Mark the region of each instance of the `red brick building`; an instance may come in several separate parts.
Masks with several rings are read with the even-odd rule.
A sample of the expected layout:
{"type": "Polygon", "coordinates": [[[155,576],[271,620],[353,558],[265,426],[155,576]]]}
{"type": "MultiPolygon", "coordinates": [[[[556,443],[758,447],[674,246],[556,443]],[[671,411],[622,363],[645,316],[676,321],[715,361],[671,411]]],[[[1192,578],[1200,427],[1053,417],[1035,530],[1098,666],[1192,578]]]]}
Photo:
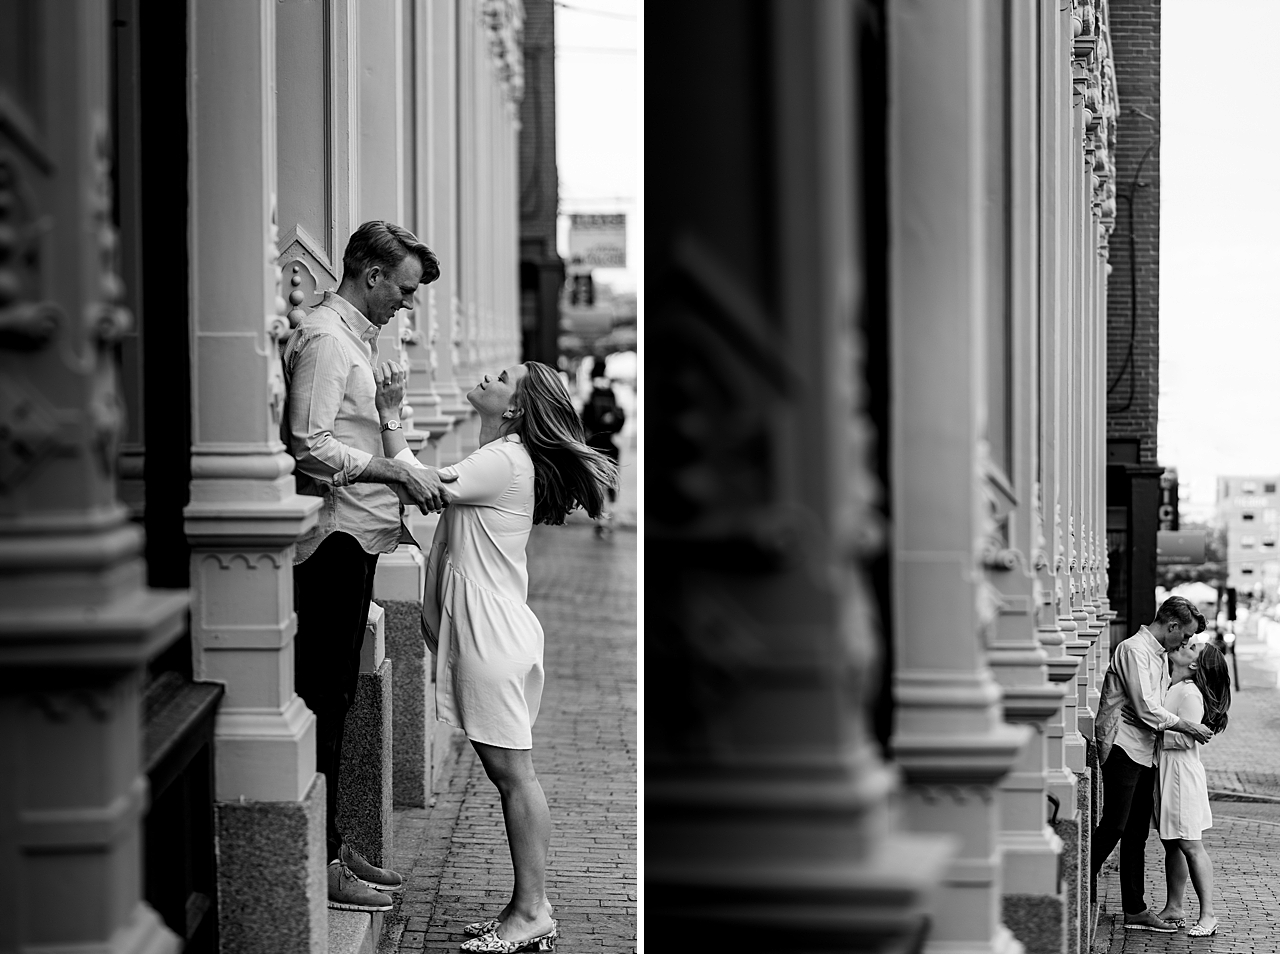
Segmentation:
{"type": "Polygon", "coordinates": [[[1156,462],[1159,377],[1160,62],[1161,30],[1161,0],[1112,0],[1109,9],[1115,68],[1123,121],[1117,124],[1114,229],[1109,245],[1110,275],[1107,290],[1107,414],[1109,600],[1118,614],[1113,623],[1113,645],[1154,615],[1155,553],[1161,467],[1156,462]]]}

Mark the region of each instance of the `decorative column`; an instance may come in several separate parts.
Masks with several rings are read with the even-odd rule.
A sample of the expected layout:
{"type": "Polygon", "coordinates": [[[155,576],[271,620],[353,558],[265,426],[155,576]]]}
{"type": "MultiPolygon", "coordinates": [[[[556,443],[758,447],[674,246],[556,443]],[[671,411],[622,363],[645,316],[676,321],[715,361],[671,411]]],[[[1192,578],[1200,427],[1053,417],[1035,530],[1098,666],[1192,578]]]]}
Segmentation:
{"type": "Polygon", "coordinates": [[[442,276],[426,289],[426,307],[430,314],[429,335],[431,384],[437,400],[423,402],[428,415],[419,417],[418,427],[431,430],[431,438],[419,456],[425,462],[440,466],[458,461],[456,427],[473,413],[463,396],[472,384],[461,387],[461,359],[458,346],[460,264],[459,227],[459,66],[458,3],[426,4],[423,10],[427,44],[424,57],[427,74],[425,141],[421,150],[428,162],[428,176],[419,184],[427,197],[427,241],[438,254],[442,276]]]}
{"type": "Polygon", "coordinates": [[[1003,714],[1006,722],[1028,726],[1032,733],[1012,770],[999,785],[1000,845],[1003,856],[1002,920],[1029,951],[1059,954],[1066,932],[1066,908],[1060,873],[1061,840],[1048,825],[1047,770],[1047,724],[1061,713],[1063,688],[1049,680],[1048,655],[1038,639],[1037,616],[1041,603],[1036,566],[1044,546],[1039,503],[1039,304],[1038,197],[1040,182],[1037,87],[1038,35],[1034,7],[1014,4],[1002,7],[990,21],[990,48],[985,58],[988,89],[1006,90],[1007,101],[993,100],[985,116],[987,146],[995,154],[987,164],[994,217],[984,225],[1001,239],[987,247],[1008,249],[1008,255],[993,255],[987,260],[988,292],[993,302],[986,352],[998,373],[988,375],[987,426],[989,453],[983,483],[989,505],[983,561],[987,580],[997,593],[1000,609],[988,646],[988,659],[1003,694],[1003,714]]]}
{"type": "Polygon", "coordinates": [[[675,141],[690,149],[694,169],[663,201],[659,230],[649,235],[660,292],[648,312],[655,336],[671,343],[671,358],[656,369],[658,464],[649,487],[663,502],[646,529],[651,565],[660,569],[667,594],[645,632],[653,692],[670,703],[655,709],[646,734],[647,925],[654,937],[677,937],[684,947],[900,952],[919,949],[929,895],[946,858],[948,840],[899,833],[888,810],[895,781],[868,738],[868,703],[878,677],[876,624],[862,560],[883,542],[875,509],[869,421],[864,410],[860,316],[866,305],[856,67],[864,46],[879,42],[846,4],[773,2],[759,12],[694,0],[682,7],[682,28],[659,39],[661,60],[672,65],[650,87],[675,141]],[[764,144],[768,157],[752,156],[750,179],[712,181],[702,174],[722,166],[745,140],[764,144]],[[696,52],[720,41],[732,51],[722,91],[704,91],[709,68],[696,52]],[[710,133],[703,106],[708,102],[744,107],[760,102],[746,78],[765,76],[772,109],[732,108],[710,133]],[[768,279],[737,252],[742,240],[775,263],[768,279]],[[727,413],[737,423],[709,442],[727,413]]]}
{"type": "Polygon", "coordinates": [[[171,954],[182,944],[142,899],[141,821],[149,798],[141,767],[141,694],[147,662],[181,633],[188,594],[146,589],[142,534],[117,496],[117,462],[124,425],[115,351],[133,322],[124,307],[112,210],[109,7],[106,3],[24,5],[6,14],[7,47],[23,54],[7,64],[0,84],[5,120],[0,127],[0,765],[4,765],[0,822],[0,946],[7,951],[110,951],[122,954],[171,954]]]}
{"type": "Polygon", "coordinates": [[[927,951],[1021,951],[1021,947],[998,917],[1003,884],[998,787],[1033,734],[1029,727],[1007,725],[1002,718],[1002,694],[981,648],[995,636],[1001,596],[984,578],[979,548],[988,518],[985,426],[987,309],[1000,300],[1000,290],[987,288],[989,230],[998,226],[998,215],[987,218],[987,163],[1004,161],[986,131],[988,107],[986,68],[999,55],[984,48],[993,32],[979,0],[935,4],[918,0],[894,0],[888,6],[890,226],[890,377],[893,391],[892,470],[895,650],[893,755],[905,774],[904,819],[911,830],[963,834],[964,840],[944,879],[927,951]]]}
{"type": "Polygon", "coordinates": [[[444,150],[449,138],[442,125],[447,119],[449,103],[437,88],[442,37],[448,39],[445,21],[455,4],[428,4],[411,9],[413,46],[412,144],[416,235],[435,251],[441,263],[441,279],[417,291],[413,316],[406,321],[408,334],[402,333],[409,371],[405,402],[415,439],[410,445],[421,460],[436,465],[438,441],[452,428],[455,419],[443,413],[439,384],[442,316],[439,305],[440,285],[447,267],[445,243],[450,230],[446,204],[441,202],[444,150]]]}
{"type": "Polygon", "coordinates": [[[191,169],[190,224],[193,445],[190,503],[183,514],[191,551],[193,661],[196,679],[223,683],[227,687],[214,732],[220,907],[237,915],[220,919],[223,950],[242,952],[317,952],[327,946],[323,778],[315,772],[315,718],[294,691],[292,571],[295,539],[315,524],[320,499],[295,494],[293,462],[278,438],[285,391],[276,342],[288,332],[277,264],[275,0],[232,0],[191,6],[190,143],[191,169]]]}
{"type": "Polygon", "coordinates": [[[1053,0],[1044,0],[1038,5],[1040,58],[1039,97],[1041,165],[1040,228],[1040,463],[1044,541],[1036,557],[1038,613],[1037,634],[1047,654],[1046,665],[1050,680],[1064,691],[1059,709],[1046,723],[1047,800],[1050,804],[1049,823],[1063,843],[1062,875],[1066,922],[1064,951],[1082,954],[1081,929],[1089,930],[1081,915],[1081,899],[1088,897],[1088,842],[1091,832],[1078,807],[1079,793],[1088,791],[1077,773],[1085,771],[1086,749],[1076,719],[1076,680],[1081,658],[1074,654],[1074,622],[1064,619],[1059,607],[1069,606],[1067,564],[1070,442],[1066,354],[1070,312],[1066,296],[1071,270],[1067,184],[1070,173],[1071,106],[1068,17],[1053,0]]]}

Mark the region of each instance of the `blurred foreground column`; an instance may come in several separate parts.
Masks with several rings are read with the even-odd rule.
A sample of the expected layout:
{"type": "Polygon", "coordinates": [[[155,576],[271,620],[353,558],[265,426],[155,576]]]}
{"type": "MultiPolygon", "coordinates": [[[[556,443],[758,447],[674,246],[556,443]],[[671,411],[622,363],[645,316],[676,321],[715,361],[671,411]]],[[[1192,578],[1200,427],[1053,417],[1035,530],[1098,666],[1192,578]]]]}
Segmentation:
{"type": "Polygon", "coordinates": [[[926,929],[926,910],[952,841],[899,832],[888,807],[896,781],[870,740],[868,709],[880,679],[878,625],[862,561],[882,544],[863,366],[862,320],[879,321],[865,289],[876,250],[865,246],[864,187],[884,172],[871,89],[883,50],[883,26],[872,4],[776,2],[760,9],[695,1],[682,7],[682,29],[658,33],[655,59],[665,65],[649,84],[678,173],[648,205],[651,290],[650,334],[666,351],[653,367],[646,573],[651,592],[662,592],[647,618],[646,932],[650,945],[809,951],[916,951],[926,929]]]}
{"type": "MultiPolygon", "coordinates": [[[[913,830],[964,834],[963,848],[947,872],[927,951],[1018,952],[1023,948],[1001,922],[1002,870],[998,785],[1034,731],[1002,721],[1002,696],[984,651],[997,632],[1002,596],[984,574],[981,556],[997,516],[1033,487],[1011,484],[1017,478],[989,452],[1004,422],[987,408],[1000,397],[987,365],[998,357],[987,336],[998,334],[1007,300],[999,261],[1008,211],[998,190],[1006,145],[996,122],[1005,106],[992,92],[1004,66],[999,40],[1007,29],[981,0],[890,0],[889,8],[890,339],[893,421],[891,440],[894,520],[895,724],[892,748],[907,777],[906,819],[913,830]]],[[[1031,643],[1029,614],[1021,644],[1032,676],[1038,677],[1042,658],[1031,643]]],[[[1040,719],[1042,689],[1021,690],[1030,719],[1040,719]]],[[[1023,678],[1012,665],[1006,669],[1012,681],[1023,678]]]]}
{"type": "Polygon", "coordinates": [[[191,8],[190,156],[197,174],[190,199],[191,319],[193,406],[190,504],[183,513],[191,552],[193,666],[197,678],[227,686],[215,728],[216,802],[220,918],[222,949],[240,954],[300,954],[327,950],[323,779],[315,771],[315,718],[294,690],[293,556],[295,540],[316,522],[320,499],[296,495],[292,461],[278,437],[285,389],[275,340],[287,331],[277,262],[275,0],[229,0],[191,8]]]}
{"type": "Polygon", "coordinates": [[[115,469],[123,426],[115,350],[132,319],[121,307],[112,210],[108,3],[8,4],[1,20],[0,147],[0,794],[0,951],[110,951],[114,954],[170,954],[181,943],[142,899],[141,819],[148,801],[147,779],[141,772],[141,690],[146,662],[181,632],[188,595],[146,589],[142,534],[117,498],[115,469]]]}

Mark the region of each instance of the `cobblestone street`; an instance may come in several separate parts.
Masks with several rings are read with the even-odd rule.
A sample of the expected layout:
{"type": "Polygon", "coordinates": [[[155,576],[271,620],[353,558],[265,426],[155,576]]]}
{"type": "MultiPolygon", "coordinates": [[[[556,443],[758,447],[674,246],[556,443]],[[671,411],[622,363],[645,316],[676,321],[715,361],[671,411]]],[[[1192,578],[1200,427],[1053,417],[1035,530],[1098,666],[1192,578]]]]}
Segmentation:
{"type": "MultiPolygon", "coordinates": [[[[536,527],[529,546],[530,604],[544,627],[546,683],[540,714],[534,728],[534,764],[549,801],[553,827],[547,889],[560,927],[559,951],[618,954],[636,949],[636,535],[621,529],[610,541],[596,539],[589,523],[577,519],[564,527],[536,527]]],[[[451,754],[448,785],[430,808],[395,811],[395,864],[410,882],[383,933],[379,953],[457,951],[464,923],[496,915],[511,895],[511,869],[498,796],[469,745],[462,739],[451,754]]]]}
{"type": "MultiPolygon", "coordinates": [[[[1110,857],[1099,878],[1098,893],[1101,904],[1094,954],[1145,954],[1149,952],[1217,952],[1221,954],[1280,954],[1280,694],[1270,659],[1262,652],[1253,625],[1241,631],[1238,661],[1241,687],[1233,696],[1228,729],[1200,750],[1211,790],[1214,827],[1206,831],[1204,842],[1215,865],[1215,910],[1221,922],[1216,936],[1204,939],[1189,938],[1183,930],[1171,935],[1123,931],[1119,899],[1118,850],[1110,857]]],[[[1147,902],[1158,910],[1164,900],[1163,847],[1154,832],[1148,843],[1146,868],[1147,902]]],[[[1187,886],[1187,914],[1194,919],[1199,910],[1192,886],[1187,886]]]]}

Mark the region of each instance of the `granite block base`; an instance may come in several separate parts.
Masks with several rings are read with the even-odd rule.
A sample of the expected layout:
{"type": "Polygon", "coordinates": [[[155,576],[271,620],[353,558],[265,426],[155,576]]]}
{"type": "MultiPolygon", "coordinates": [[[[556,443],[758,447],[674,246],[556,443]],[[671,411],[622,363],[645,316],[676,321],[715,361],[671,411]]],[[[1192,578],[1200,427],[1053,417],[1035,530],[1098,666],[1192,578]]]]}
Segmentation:
{"type": "Polygon", "coordinates": [[[226,954],[324,954],[328,949],[328,926],[325,821],[325,779],[317,773],[304,799],[298,802],[215,802],[220,950],[226,954]]]}
{"type": "Polygon", "coordinates": [[[1066,954],[1088,954],[1088,949],[1081,944],[1080,900],[1082,889],[1087,893],[1087,869],[1081,866],[1081,831],[1078,816],[1068,819],[1060,818],[1053,823],[1053,829],[1064,845],[1061,856],[1061,882],[1063,886],[1065,943],[1062,949],[1066,954]]]}
{"type": "Polygon", "coordinates": [[[1091,951],[1093,918],[1092,909],[1094,886],[1091,870],[1091,845],[1095,821],[1094,807],[1097,800],[1095,788],[1100,779],[1092,764],[1097,759],[1091,759],[1080,779],[1077,789],[1077,808],[1079,831],[1079,863],[1081,872],[1078,899],[1076,906],[1079,922],[1080,954],[1091,951]]]}
{"type": "Polygon", "coordinates": [[[430,682],[430,657],[421,634],[420,605],[414,601],[380,600],[385,612],[384,625],[387,656],[394,661],[392,696],[395,717],[392,732],[392,790],[394,806],[398,808],[422,808],[427,806],[431,790],[430,759],[431,728],[434,724],[433,701],[430,682]]]}
{"type": "Polygon", "coordinates": [[[1063,894],[1055,895],[1005,894],[1002,898],[1002,921],[1023,946],[1025,954],[1060,954],[1065,950],[1067,911],[1066,898],[1063,894]]]}
{"type": "Polygon", "coordinates": [[[355,700],[347,717],[344,731],[338,805],[338,826],[345,840],[364,855],[373,864],[381,866],[390,862],[392,835],[392,716],[393,670],[392,659],[384,659],[377,672],[359,674],[355,700]]]}

